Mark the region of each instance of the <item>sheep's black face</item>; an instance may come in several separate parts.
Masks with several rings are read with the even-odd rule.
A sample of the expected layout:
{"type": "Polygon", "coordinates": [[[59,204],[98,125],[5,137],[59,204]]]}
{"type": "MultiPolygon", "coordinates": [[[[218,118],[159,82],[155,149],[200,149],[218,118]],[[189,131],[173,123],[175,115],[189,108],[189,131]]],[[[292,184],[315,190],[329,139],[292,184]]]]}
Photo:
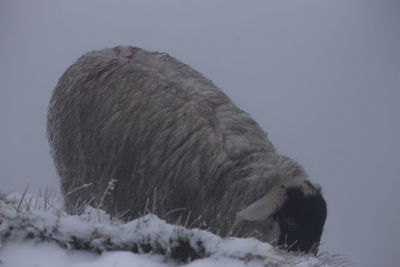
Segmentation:
{"type": "Polygon", "coordinates": [[[301,190],[297,188],[286,189],[287,199],[282,207],[275,215],[278,220],[280,228],[280,234],[278,242],[278,245],[291,251],[299,251],[317,253],[318,247],[323,229],[327,213],[326,204],[320,193],[316,191],[316,194],[309,196],[305,196],[301,190]]]}

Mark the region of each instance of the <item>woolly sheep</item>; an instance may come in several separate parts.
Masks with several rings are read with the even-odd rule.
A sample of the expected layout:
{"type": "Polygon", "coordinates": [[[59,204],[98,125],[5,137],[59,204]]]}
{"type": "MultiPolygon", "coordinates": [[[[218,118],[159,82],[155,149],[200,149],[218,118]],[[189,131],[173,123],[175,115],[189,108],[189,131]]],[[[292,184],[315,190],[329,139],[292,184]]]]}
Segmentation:
{"type": "Polygon", "coordinates": [[[90,52],[81,57],[65,71],[54,90],[49,106],[47,132],[53,158],[59,176],[67,210],[72,213],[76,213],[87,204],[105,209],[109,214],[128,220],[138,217],[149,211],[172,223],[180,222],[188,226],[202,227],[222,236],[232,235],[241,237],[252,235],[290,250],[316,253],[326,217],[326,204],[317,185],[312,184],[303,168],[292,159],[278,154],[265,133],[251,117],[232,103],[228,96],[198,72],[165,53],[151,52],[136,47],[121,46],[90,52]]]}

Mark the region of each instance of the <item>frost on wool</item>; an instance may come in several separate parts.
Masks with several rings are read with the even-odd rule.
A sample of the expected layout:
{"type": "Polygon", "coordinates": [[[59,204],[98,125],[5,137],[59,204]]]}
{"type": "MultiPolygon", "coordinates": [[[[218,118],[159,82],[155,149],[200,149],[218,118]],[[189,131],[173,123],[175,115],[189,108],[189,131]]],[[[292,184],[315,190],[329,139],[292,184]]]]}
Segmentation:
{"type": "Polygon", "coordinates": [[[61,180],[61,186],[67,208],[71,213],[75,213],[86,204],[103,208],[113,216],[121,216],[127,220],[137,218],[147,209],[170,222],[185,221],[185,225],[200,226],[220,235],[248,236],[253,235],[281,246],[287,245],[290,250],[314,251],[320,240],[326,216],[326,206],[319,187],[308,181],[308,176],[302,167],[290,158],[278,154],[264,132],[250,116],[233,104],[229,97],[201,74],[167,54],[131,47],[118,47],[86,53],[68,68],[60,79],[51,98],[48,115],[48,136],[54,161],[61,180]],[[112,190],[107,190],[111,179],[115,179],[112,190]]]}

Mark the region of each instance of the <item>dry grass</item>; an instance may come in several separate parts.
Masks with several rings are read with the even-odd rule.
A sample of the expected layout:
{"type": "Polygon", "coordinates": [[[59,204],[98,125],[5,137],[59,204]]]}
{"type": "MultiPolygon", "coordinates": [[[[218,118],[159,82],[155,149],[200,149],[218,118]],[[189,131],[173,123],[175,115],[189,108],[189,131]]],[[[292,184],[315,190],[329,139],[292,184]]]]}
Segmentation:
{"type": "MultiPolygon", "coordinates": [[[[62,201],[60,204],[60,198],[57,198],[56,192],[52,187],[47,187],[35,194],[29,194],[29,185],[27,185],[22,195],[15,194],[8,203],[16,213],[29,213],[36,211],[55,212],[55,214],[66,214],[62,209],[62,201]]],[[[281,248],[275,247],[275,254],[284,259],[273,259],[275,262],[279,262],[283,265],[290,265],[299,264],[309,259],[315,258],[315,266],[322,266],[326,265],[333,266],[351,266],[349,259],[342,255],[335,255],[324,252],[320,252],[316,256],[308,254],[288,251],[293,244],[289,244],[281,248]]],[[[79,212],[80,210],[79,219],[83,222],[93,224],[113,224],[122,222],[120,220],[128,211],[122,213],[117,216],[111,218],[102,210],[98,206],[94,208],[89,201],[77,205],[79,212]]],[[[184,208],[170,210],[164,216],[166,217],[176,212],[181,212],[174,224],[174,231],[179,233],[185,229],[193,227],[196,223],[201,221],[201,217],[197,218],[190,223],[191,216],[191,212],[184,208]]],[[[151,204],[151,209],[147,208],[150,206],[150,200],[147,201],[143,211],[143,215],[153,213],[157,210],[156,201],[156,189],[151,204]]],[[[1,205],[0,206],[0,216],[7,219],[1,205]]],[[[6,199],[5,194],[0,194],[0,199],[6,199]]],[[[224,239],[233,237],[228,234],[224,239]]],[[[272,259],[270,255],[265,257],[272,259]]],[[[105,191],[110,190],[110,187],[105,191]]],[[[234,224],[232,228],[236,225],[234,224]]]]}
{"type": "Polygon", "coordinates": [[[7,204],[14,209],[16,213],[29,213],[35,210],[45,211],[46,212],[51,210],[51,209],[57,213],[61,213],[61,205],[58,203],[57,205],[56,194],[56,190],[54,188],[46,186],[44,191],[40,190],[35,194],[29,193],[29,183],[23,191],[22,196],[16,193],[5,195],[7,194],[0,194],[0,198],[7,204]]]}

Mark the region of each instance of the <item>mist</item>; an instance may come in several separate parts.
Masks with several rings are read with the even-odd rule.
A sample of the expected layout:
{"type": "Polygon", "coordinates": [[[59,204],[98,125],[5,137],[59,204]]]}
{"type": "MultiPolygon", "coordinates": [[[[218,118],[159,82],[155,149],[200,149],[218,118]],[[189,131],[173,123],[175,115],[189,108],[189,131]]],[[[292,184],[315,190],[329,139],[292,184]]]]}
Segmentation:
{"type": "Polygon", "coordinates": [[[309,174],[312,181],[321,185],[328,205],[328,215],[320,250],[344,255],[357,266],[395,266],[398,260],[400,213],[398,208],[400,152],[400,15],[400,1],[331,0],[327,1],[260,1],[217,0],[197,1],[188,0],[102,1],[38,1],[2,0],[0,7],[0,192],[23,191],[28,183],[32,193],[47,186],[59,189],[59,180],[52,162],[46,137],[46,113],[51,93],[62,73],[81,55],[92,50],[121,45],[130,45],[168,53],[204,74],[230,96],[234,103],[247,112],[264,128],[278,151],[300,162],[309,174]]]}

